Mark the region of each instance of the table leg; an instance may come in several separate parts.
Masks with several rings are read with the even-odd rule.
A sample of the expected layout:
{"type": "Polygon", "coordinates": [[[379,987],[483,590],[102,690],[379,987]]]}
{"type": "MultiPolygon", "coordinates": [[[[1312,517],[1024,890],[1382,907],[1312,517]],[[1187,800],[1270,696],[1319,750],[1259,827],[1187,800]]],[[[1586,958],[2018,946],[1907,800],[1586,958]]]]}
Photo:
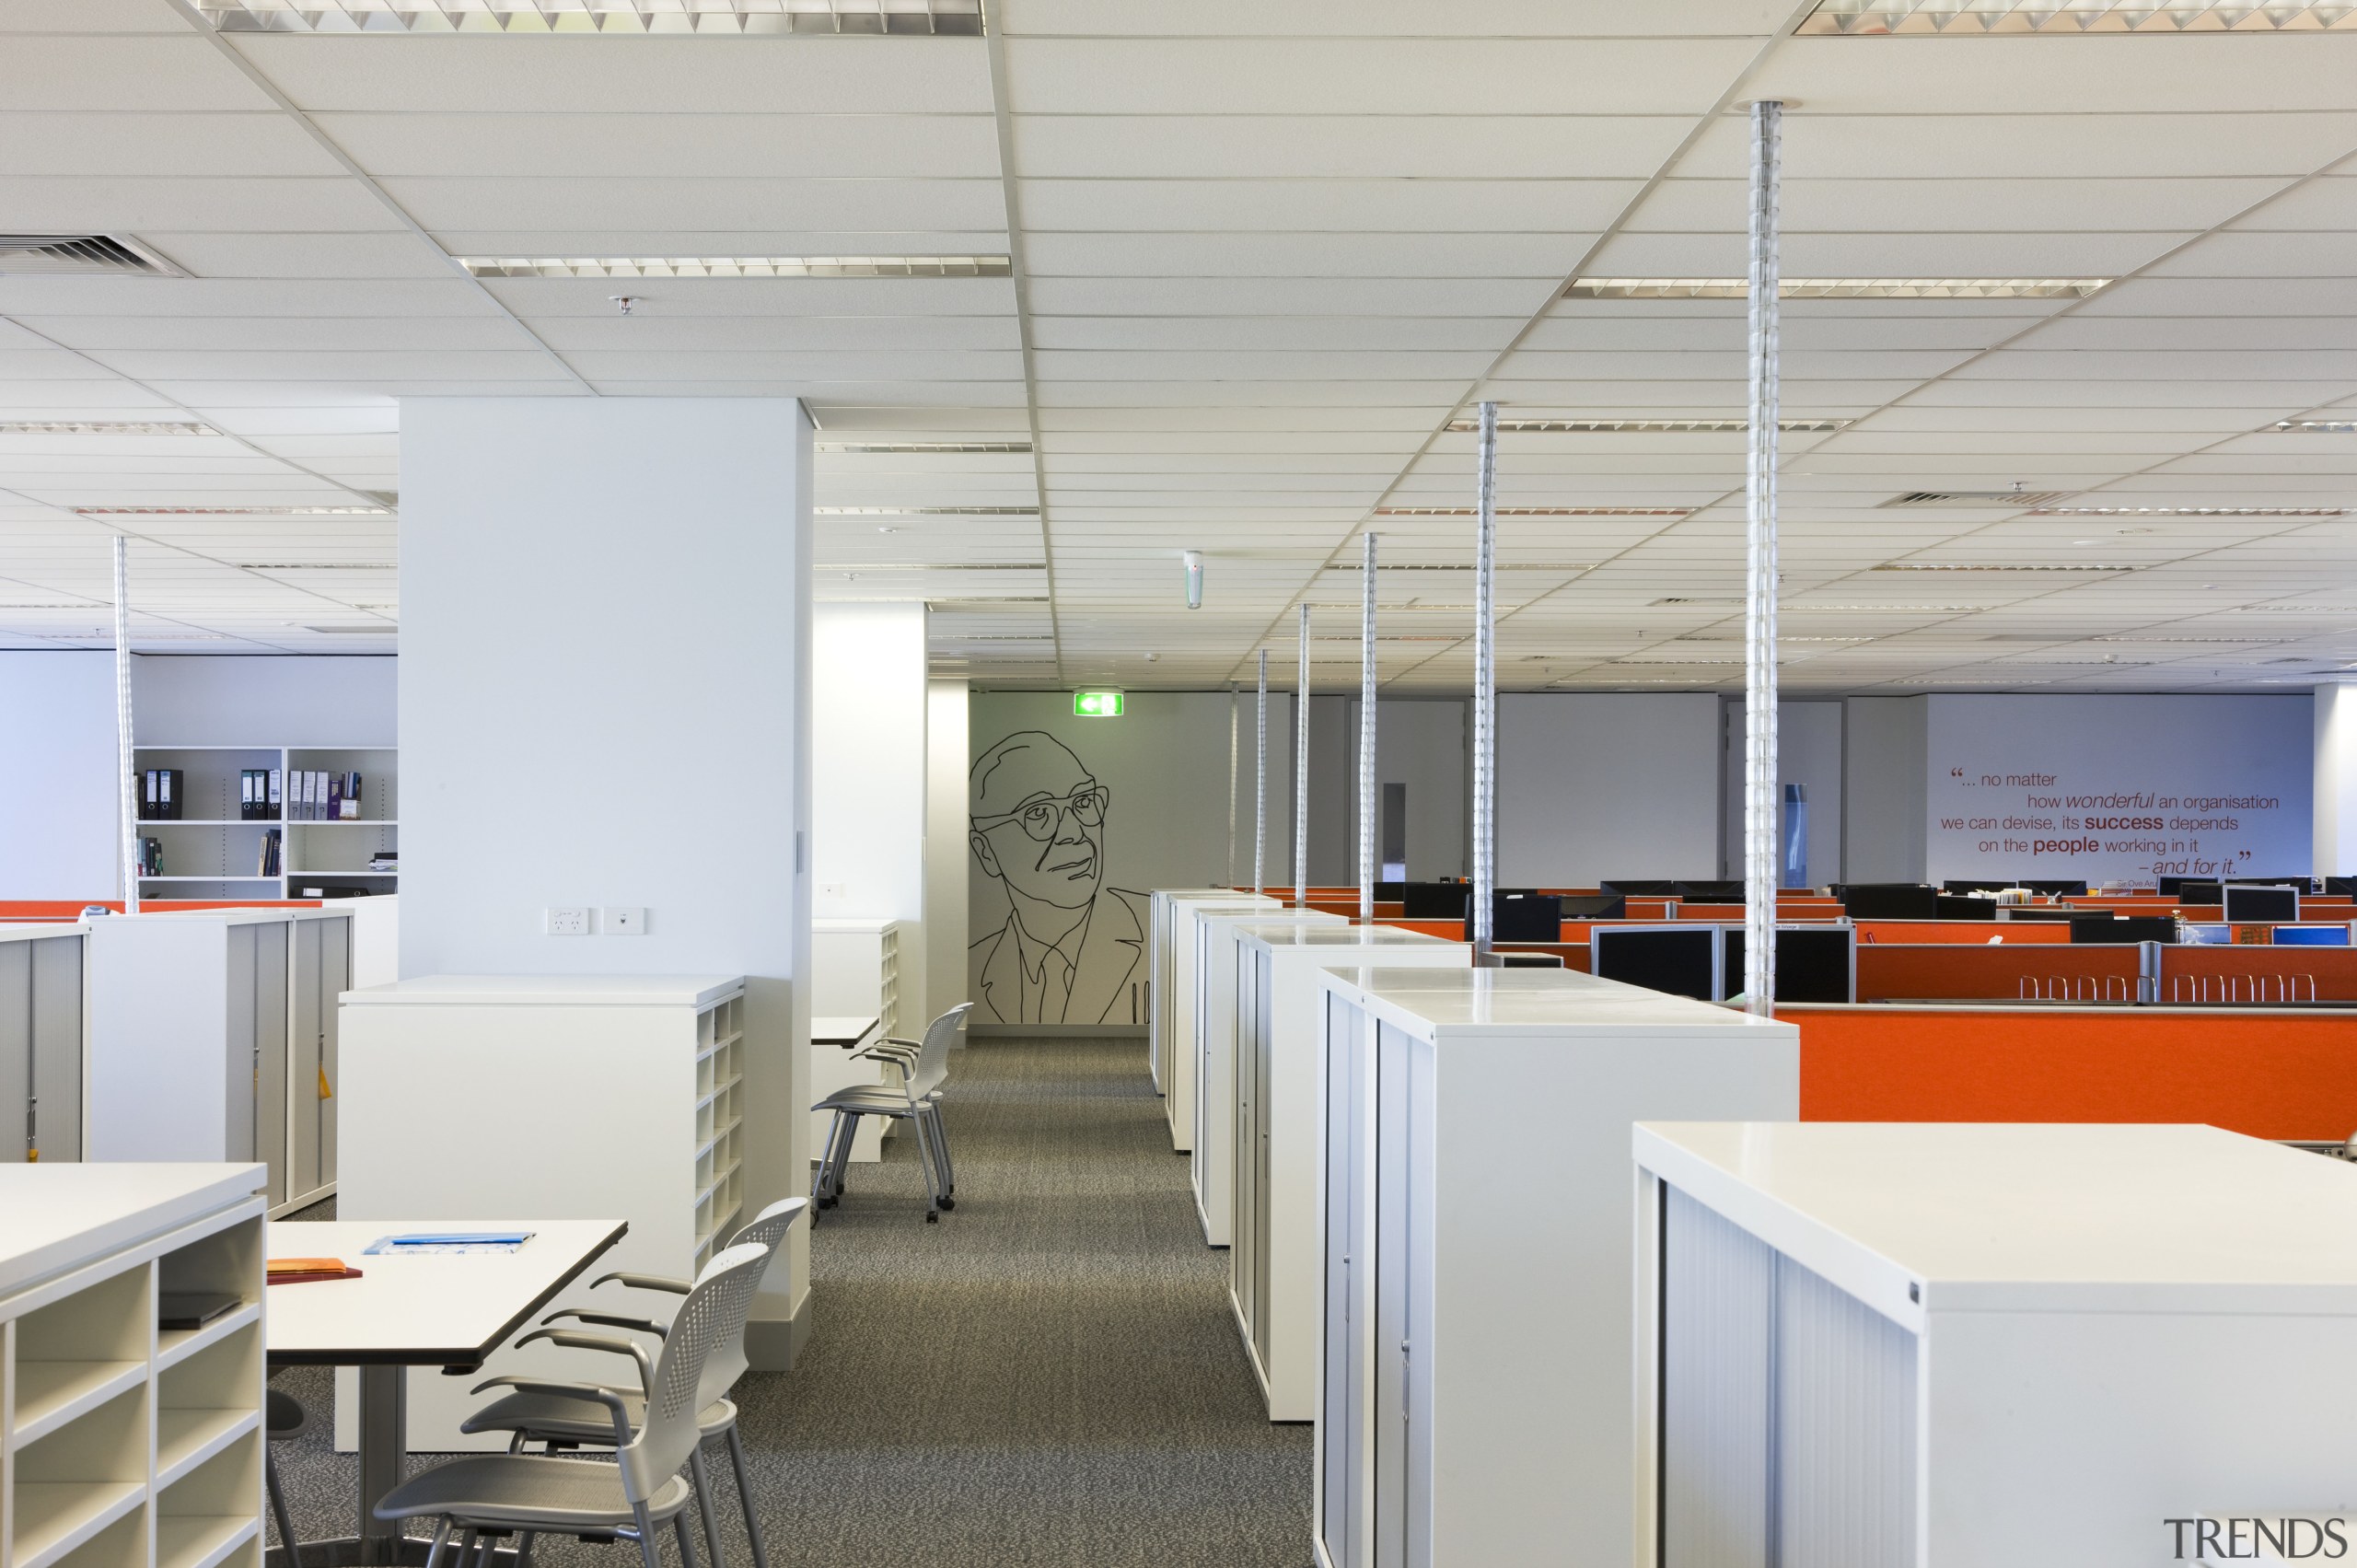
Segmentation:
{"type": "Polygon", "coordinates": [[[401,1521],[378,1521],[373,1515],[376,1504],[405,1479],[407,1368],[400,1365],[365,1365],[359,1368],[360,1390],[358,1447],[359,1473],[357,1529],[360,1563],[387,1566],[401,1562],[401,1521]]]}

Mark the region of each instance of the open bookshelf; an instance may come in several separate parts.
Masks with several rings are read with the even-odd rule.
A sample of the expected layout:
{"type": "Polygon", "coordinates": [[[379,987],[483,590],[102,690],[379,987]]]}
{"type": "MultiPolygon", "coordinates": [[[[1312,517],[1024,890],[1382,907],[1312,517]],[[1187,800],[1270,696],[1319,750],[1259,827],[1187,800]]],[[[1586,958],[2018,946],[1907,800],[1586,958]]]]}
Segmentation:
{"type": "Polygon", "coordinates": [[[399,804],[398,750],[391,747],[135,746],[135,770],[176,769],[181,772],[180,818],[141,820],[138,833],[160,841],[161,872],[139,878],[143,897],[180,899],[300,898],[306,888],[357,888],[377,895],[398,891],[398,872],[367,870],[372,856],[398,850],[399,804]],[[358,817],[336,819],[240,819],[239,775],[249,770],[278,770],[283,782],[299,771],[362,775],[358,817]],[[273,828],[282,833],[278,875],[261,874],[264,837],[273,828]]]}
{"type": "Polygon", "coordinates": [[[87,1233],[61,1237],[43,1219],[25,1222],[39,1236],[17,1237],[18,1225],[0,1216],[0,1274],[38,1257],[20,1278],[0,1278],[0,1568],[260,1568],[264,1364],[262,1331],[262,1209],[261,1198],[236,1189],[259,1180],[257,1167],[146,1165],[126,1179],[122,1166],[10,1167],[0,1179],[0,1211],[70,1210],[87,1217],[87,1233]],[[197,1329],[159,1328],[160,1293],[218,1292],[238,1304],[197,1329]]]}

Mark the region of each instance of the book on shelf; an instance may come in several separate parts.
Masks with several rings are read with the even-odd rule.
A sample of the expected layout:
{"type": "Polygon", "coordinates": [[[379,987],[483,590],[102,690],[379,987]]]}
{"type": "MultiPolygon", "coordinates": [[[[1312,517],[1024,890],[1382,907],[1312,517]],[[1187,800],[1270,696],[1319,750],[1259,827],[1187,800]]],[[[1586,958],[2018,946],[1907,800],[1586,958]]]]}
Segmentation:
{"type": "Polygon", "coordinates": [[[398,851],[381,850],[371,854],[366,869],[375,873],[393,873],[398,871],[398,851]]]}
{"type": "Polygon", "coordinates": [[[149,835],[139,838],[139,875],[149,877],[158,877],[163,874],[162,843],[160,839],[149,835]]]}
{"type": "Polygon", "coordinates": [[[274,827],[266,830],[261,836],[257,876],[273,878],[281,874],[282,855],[281,849],[283,830],[274,827]]]}

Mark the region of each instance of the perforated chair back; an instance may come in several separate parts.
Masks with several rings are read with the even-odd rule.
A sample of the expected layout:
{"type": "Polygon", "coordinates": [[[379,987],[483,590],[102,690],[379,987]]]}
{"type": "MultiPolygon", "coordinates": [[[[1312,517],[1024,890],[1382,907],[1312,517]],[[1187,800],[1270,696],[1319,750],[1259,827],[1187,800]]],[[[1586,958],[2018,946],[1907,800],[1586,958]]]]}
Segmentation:
{"type": "MultiPolygon", "coordinates": [[[[745,1348],[744,1319],[740,1319],[737,1333],[731,1339],[714,1347],[706,1355],[698,1390],[698,1405],[701,1410],[726,1397],[750,1365],[745,1348]]],[[[810,1204],[807,1197],[793,1197],[772,1204],[741,1228],[731,1241],[731,1250],[749,1246],[761,1248],[772,1260],[794,1223],[810,1204]]],[[[755,1274],[757,1291],[761,1274],[755,1274]]]]}
{"type": "Polygon", "coordinates": [[[634,1504],[648,1500],[676,1473],[696,1449],[701,1436],[697,1419],[702,1371],[707,1358],[722,1346],[741,1340],[756,1291],[770,1260],[771,1248],[736,1245],[716,1255],[698,1278],[669,1327],[658,1354],[642,1423],[632,1441],[617,1454],[625,1497],[634,1504]]]}
{"type": "Polygon", "coordinates": [[[922,1040],[916,1067],[908,1089],[912,1099],[921,1099],[939,1087],[948,1075],[950,1051],[958,1031],[973,1005],[966,1002],[947,1011],[929,1024],[922,1040]]]}

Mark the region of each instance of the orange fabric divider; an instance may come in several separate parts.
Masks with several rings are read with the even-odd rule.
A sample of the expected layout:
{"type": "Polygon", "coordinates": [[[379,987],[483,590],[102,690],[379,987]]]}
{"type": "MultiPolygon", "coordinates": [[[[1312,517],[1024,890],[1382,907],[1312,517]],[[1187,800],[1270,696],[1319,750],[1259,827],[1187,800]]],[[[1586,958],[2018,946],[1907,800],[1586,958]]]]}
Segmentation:
{"type": "Polygon", "coordinates": [[[2159,1002],[2258,1001],[2254,983],[2264,979],[2270,990],[2266,1001],[2290,1000],[2289,986],[2294,976],[2301,980],[2304,1001],[2305,982],[2313,979],[2316,1001],[2357,1001],[2357,948],[2294,946],[2200,946],[2172,945],[2162,947],[2159,1002]],[[2229,996],[2223,982],[2230,978],[2242,981],[2239,991],[2229,996]]]}
{"type": "Polygon", "coordinates": [[[1940,1001],[1971,999],[2022,1000],[2022,983],[2026,979],[2041,993],[2093,1001],[2136,999],[2141,954],[2134,946],[2081,945],[2058,953],[2051,943],[1987,946],[1883,943],[1857,947],[1857,999],[1860,1003],[1911,1000],[1940,1001]]]}
{"type": "MultiPolygon", "coordinates": [[[[123,912],[122,900],[99,899],[78,900],[0,900],[0,920],[72,921],[78,918],[83,909],[96,903],[119,913],[123,912]]],[[[324,900],[142,900],[143,911],[162,912],[232,908],[319,908],[324,900]]]]}
{"type": "Polygon", "coordinates": [[[2357,1126],[2357,1015],[2300,1012],[1791,1006],[1777,1012],[1801,1030],[1801,1117],[1807,1121],[2207,1123],[2260,1138],[2340,1141],[2357,1126]]]}
{"type": "Polygon", "coordinates": [[[1891,921],[1866,921],[1856,923],[1860,947],[1872,944],[1990,945],[1991,936],[2003,935],[2002,946],[2069,943],[2069,924],[2061,921],[1985,922],[1891,921]]]}

